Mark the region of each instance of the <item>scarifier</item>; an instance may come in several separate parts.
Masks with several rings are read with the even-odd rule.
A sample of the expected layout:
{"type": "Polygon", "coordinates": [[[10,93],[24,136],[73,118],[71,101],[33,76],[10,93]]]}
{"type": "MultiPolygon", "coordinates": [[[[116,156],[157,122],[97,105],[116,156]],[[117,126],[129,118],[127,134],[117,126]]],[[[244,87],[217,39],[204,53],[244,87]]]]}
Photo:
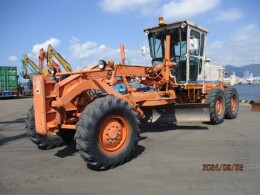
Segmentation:
{"type": "Polygon", "coordinates": [[[148,38],[151,62],[153,66],[126,65],[125,58],[124,45],[120,45],[121,63],[115,63],[111,60],[107,61],[102,60],[90,69],[84,69],[78,72],[60,73],[44,76],[33,76],[34,90],[34,106],[28,111],[27,134],[40,149],[49,149],[67,144],[74,136],[77,148],[81,156],[87,163],[102,169],[112,168],[129,161],[133,156],[139,139],[139,123],[151,123],[208,122],[212,124],[221,124],[224,118],[231,119],[236,118],[238,110],[238,95],[236,90],[225,85],[219,80],[207,80],[204,67],[207,30],[191,22],[183,21],[167,24],[160,18],[158,26],[143,30],[148,38]],[[121,91],[117,89],[116,85],[123,85],[126,89],[121,91]],[[64,79],[56,79],[65,75],[71,75],[64,79]]]}

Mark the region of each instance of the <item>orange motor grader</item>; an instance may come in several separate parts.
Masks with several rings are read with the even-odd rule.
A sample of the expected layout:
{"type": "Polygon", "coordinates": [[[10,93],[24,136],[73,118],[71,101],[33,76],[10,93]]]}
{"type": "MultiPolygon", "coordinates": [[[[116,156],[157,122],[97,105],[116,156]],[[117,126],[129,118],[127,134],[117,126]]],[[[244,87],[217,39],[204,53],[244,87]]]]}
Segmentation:
{"type": "Polygon", "coordinates": [[[112,168],[131,160],[138,142],[140,123],[154,123],[205,122],[216,124],[222,123],[224,118],[231,119],[236,118],[238,110],[238,95],[236,90],[225,85],[220,81],[207,80],[207,75],[204,74],[205,48],[207,30],[197,25],[187,21],[182,21],[169,24],[164,24],[161,17],[159,25],[155,27],[143,30],[148,38],[150,55],[152,66],[126,65],[125,60],[124,46],[120,45],[121,57],[121,63],[115,63],[111,60],[107,61],[100,60],[99,64],[88,70],[84,69],[78,72],[59,73],[55,74],[55,69],[50,76],[33,76],[34,106],[28,111],[27,128],[27,133],[31,140],[41,149],[49,149],[61,146],[67,143],[74,137],[78,151],[83,159],[88,163],[102,169],[112,168]],[[117,85],[125,86],[125,91],[118,90],[117,85]],[[65,75],[70,75],[64,79],[59,78],[65,75]]]}

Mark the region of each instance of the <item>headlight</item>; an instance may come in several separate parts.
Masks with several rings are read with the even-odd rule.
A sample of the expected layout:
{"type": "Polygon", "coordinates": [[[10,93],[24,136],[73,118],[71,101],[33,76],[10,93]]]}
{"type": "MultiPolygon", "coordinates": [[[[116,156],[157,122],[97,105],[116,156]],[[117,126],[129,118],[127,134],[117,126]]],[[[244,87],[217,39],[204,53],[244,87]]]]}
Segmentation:
{"type": "Polygon", "coordinates": [[[57,71],[55,68],[51,68],[50,71],[52,75],[55,75],[57,71]]]}
{"type": "Polygon", "coordinates": [[[182,29],[186,27],[186,23],[182,22],[181,25],[181,27],[182,29]]]}
{"type": "Polygon", "coordinates": [[[145,36],[148,36],[149,35],[149,31],[147,30],[144,32],[145,36]]]}
{"type": "Polygon", "coordinates": [[[99,67],[100,69],[104,69],[106,65],[106,62],[103,60],[99,60],[99,67]]]}

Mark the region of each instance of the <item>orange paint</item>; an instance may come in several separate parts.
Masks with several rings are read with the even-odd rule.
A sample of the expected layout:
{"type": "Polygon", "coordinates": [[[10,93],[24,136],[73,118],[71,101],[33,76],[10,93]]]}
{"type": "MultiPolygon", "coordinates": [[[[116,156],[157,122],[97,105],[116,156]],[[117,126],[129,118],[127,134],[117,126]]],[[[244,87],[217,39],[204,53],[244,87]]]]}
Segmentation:
{"type": "Polygon", "coordinates": [[[122,117],[118,115],[113,115],[107,117],[100,126],[98,132],[98,142],[100,147],[103,152],[107,154],[111,154],[118,153],[123,150],[129,141],[130,136],[131,132],[127,121],[122,117]]]}
{"type": "MultiPolygon", "coordinates": [[[[186,103],[205,103],[205,96],[207,92],[213,88],[219,88],[223,90],[227,87],[222,82],[209,82],[177,84],[176,80],[170,77],[170,68],[176,66],[176,63],[170,61],[170,36],[166,36],[166,47],[164,62],[153,67],[142,66],[138,65],[126,65],[124,61],[125,57],[124,46],[120,45],[121,59],[121,63],[117,64],[112,63],[104,69],[99,69],[98,65],[88,70],[85,69],[77,72],[61,73],[56,74],[56,82],[53,78],[45,76],[34,76],[34,100],[36,124],[36,131],[41,134],[54,134],[61,128],[74,129],[80,115],[88,104],[98,98],[105,95],[112,95],[122,99],[134,108],[140,118],[143,117],[142,107],[149,106],[155,106],[171,104],[186,103]],[[133,79],[140,83],[150,87],[150,91],[139,91],[128,84],[133,79]],[[124,94],[121,94],[110,85],[124,83],[128,91],[124,94]],[[71,75],[65,79],[59,81],[59,77],[65,75],[71,75]]],[[[110,146],[106,142],[104,137],[111,125],[110,123],[117,123],[118,128],[123,128],[125,121],[117,116],[115,118],[109,119],[105,127],[102,126],[102,134],[99,141],[103,143],[104,150],[110,150],[110,146]],[[122,122],[115,122],[117,120],[122,122]]],[[[216,107],[218,114],[224,109],[219,106],[221,104],[220,99],[216,107]]],[[[110,133],[111,140],[117,132],[110,133]]]]}

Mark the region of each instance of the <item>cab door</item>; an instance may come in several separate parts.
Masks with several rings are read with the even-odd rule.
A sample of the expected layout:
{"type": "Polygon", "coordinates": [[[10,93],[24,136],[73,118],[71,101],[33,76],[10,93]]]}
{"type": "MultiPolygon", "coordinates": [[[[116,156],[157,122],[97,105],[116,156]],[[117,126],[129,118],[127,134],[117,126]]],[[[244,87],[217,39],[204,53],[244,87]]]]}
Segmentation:
{"type": "Polygon", "coordinates": [[[189,25],[188,34],[188,42],[189,51],[187,57],[187,72],[186,77],[188,82],[195,82],[199,80],[197,79],[203,79],[203,69],[204,53],[205,37],[205,33],[197,29],[190,26],[189,25]]]}

